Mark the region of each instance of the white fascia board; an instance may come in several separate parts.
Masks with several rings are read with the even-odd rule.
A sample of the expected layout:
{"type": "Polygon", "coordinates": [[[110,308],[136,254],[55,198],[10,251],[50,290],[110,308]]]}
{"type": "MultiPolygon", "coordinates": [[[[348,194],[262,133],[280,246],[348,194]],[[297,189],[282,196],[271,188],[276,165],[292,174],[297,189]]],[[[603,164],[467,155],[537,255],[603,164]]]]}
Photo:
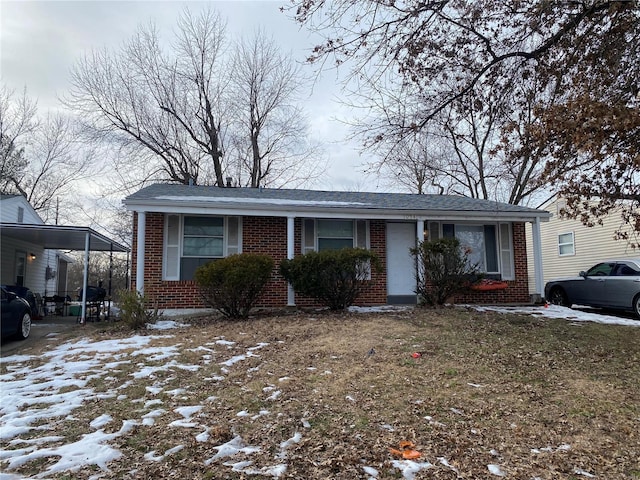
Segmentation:
{"type": "Polygon", "coordinates": [[[441,211],[374,209],[347,207],[327,207],[313,206],[302,208],[276,208],[272,205],[255,205],[248,209],[245,205],[214,205],[210,203],[202,204],[183,204],[178,202],[164,203],[154,203],[145,204],[139,203],[130,203],[126,205],[128,210],[138,212],[183,214],[192,215],[251,216],[277,217],[316,218],[337,218],[415,221],[419,220],[428,221],[500,222],[523,222],[534,221],[539,218],[543,221],[548,221],[550,216],[547,212],[501,212],[441,211]]]}

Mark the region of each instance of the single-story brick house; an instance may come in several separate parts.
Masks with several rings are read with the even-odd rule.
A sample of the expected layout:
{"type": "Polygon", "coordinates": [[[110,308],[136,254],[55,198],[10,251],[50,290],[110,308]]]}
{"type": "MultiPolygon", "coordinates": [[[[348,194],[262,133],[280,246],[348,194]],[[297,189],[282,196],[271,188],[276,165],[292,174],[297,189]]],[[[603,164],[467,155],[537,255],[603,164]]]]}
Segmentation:
{"type": "MultiPolygon", "coordinates": [[[[133,262],[134,287],[156,301],[161,309],[199,308],[204,306],[193,278],[195,269],[201,264],[239,252],[267,253],[277,262],[311,251],[348,246],[366,247],[376,253],[382,261],[383,272],[372,274],[371,286],[358,302],[361,306],[416,302],[416,264],[409,251],[420,239],[455,236],[471,250],[472,259],[490,276],[508,282],[508,288],[489,292],[474,292],[456,300],[480,303],[530,303],[525,238],[525,222],[533,223],[535,262],[536,293],[543,292],[539,233],[541,221],[549,221],[549,212],[531,208],[459,196],[298,190],[294,189],[234,188],[165,184],[153,184],[127,197],[124,201],[126,208],[134,213],[133,262]]],[[[266,307],[309,305],[309,300],[297,295],[276,271],[259,306],[266,307]]]]}

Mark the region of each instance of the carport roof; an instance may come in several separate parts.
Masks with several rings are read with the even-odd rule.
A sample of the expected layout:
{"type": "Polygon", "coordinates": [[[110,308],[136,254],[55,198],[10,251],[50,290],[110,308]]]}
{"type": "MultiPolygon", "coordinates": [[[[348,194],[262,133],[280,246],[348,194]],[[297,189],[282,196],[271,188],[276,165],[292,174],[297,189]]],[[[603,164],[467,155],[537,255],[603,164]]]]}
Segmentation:
{"type": "Polygon", "coordinates": [[[2,237],[9,237],[41,246],[46,249],[75,250],[85,251],[86,245],[87,234],[90,240],[89,251],[130,252],[129,248],[97,232],[89,227],[75,226],[48,225],[8,223],[0,223],[0,232],[2,237]]]}

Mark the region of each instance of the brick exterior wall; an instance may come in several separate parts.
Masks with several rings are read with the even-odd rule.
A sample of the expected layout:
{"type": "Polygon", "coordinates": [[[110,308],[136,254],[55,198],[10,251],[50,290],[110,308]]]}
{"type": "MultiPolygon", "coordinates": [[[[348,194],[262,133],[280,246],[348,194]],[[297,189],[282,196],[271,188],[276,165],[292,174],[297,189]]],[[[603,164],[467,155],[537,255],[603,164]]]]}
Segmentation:
{"type": "MultiPolygon", "coordinates": [[[[168,281],[162,280],[162,268],[164,225],[164,213],[147,213],[145,225],[146,232],[145,251],[145,277],[144,290],[149,299],[160,309],[205,308],[205,304],[194,281],[168,281]]],[[[136,274],[137,232],[134,228],[132,264],[132,288],[136,288],[136,274]]],[[[134,214],[134,225],[137,225],[137,214],[134,214]]]]}
{"type": "MultiPolygon", "coordinates": [[[[145,294],[161,309],[198,308],[206,307],[194,281],[162,281],[162,270],[164,215],[160,213],[146,213],[145,269],[145,294]]],[[[277,271],[277,266],[287,255],[287,219],[283,217],[257,217],[247,216],[242,219],[242,230],[243,252],[252,253],[265,253],[271,255],[274,259],[276,267],[262,297],[259,302],[259,307],[283,307],[287,305],[287,284],[277,271]]],[[[523,223],[513,224],[514,261],[516,280],[510,281],[508,289],[488,292],[475,292],[459,296],[454,300],[458,303],[496,304],[530,302],[525,241],[525,227],[523,223]]],[[[380,273],[373,272],[370,286],[357,301],[357,305],[382,305],[386,303],[387,294],[386,255],[386,221],[373,219],[370,223],[370,249],[380,257],[383,269],[380,273]]],[[[137,230],[134,228],[132,259],[132,288],[136,289],[137,243],[137,230]]],[[[294,238],[296,255],[301,254],[301,218],[295,220],[294,238]]],[[[296,294],[296,305],[301,307],[318,306],[313,300],[296,294]]],[[[137,226],[137,215],[134,211],[134,227],[137,226]]]]}

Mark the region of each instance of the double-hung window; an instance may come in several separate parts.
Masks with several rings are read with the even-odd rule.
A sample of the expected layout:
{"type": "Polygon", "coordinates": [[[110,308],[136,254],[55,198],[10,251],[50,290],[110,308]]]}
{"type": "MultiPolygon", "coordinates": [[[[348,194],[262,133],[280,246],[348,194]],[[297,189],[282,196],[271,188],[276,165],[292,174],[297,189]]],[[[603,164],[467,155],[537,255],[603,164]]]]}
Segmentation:
{"type": "Polygon", "coordinates": [[[202,216],[177,215],[167,214],[165,218],[164,248],[163,263],[163,280],[191,280],[197,267],[213,260],[241,252],[241,219],[237,217],[202,216]]]}
{"type": "Polygon", "coordinates": [[[185,216],[184,221],[183,248],[182,257],[201,257],[218,258],[224,256],[224,217],[201,217],[185,216]]]}
{"type": "Polygon", "coordinates": [[[477,265],[479,270],[489,275],[499,276],[503,280],[515,280],[511,226],[509,223],[489,224],[455,224],[435,222],[429,222],[428,231],[430,240],[436,240],[440,238],[457,238],[460,242],[461,247],[468,253],[469,262],[473,265],[477,265]]]}
{"type": "Polygon", "coordinates": [[[559,256],[570,256],[575,255],[575,247],[574,232],[569,232],[567,233],[563,233],[558,235],[558,252],[559,256]]]}
{"type": "MultiPolygon", "coordinates": [[[[302,237],[302,254],[312,251],[337,250],[344,248],[370,248],[369,237],[369,221],[361,220],[329,219],[303,219],[302,237]]],[[[363,279],[371,279],[371,267],[367,262],[362,271],[363,279]]]]}
{"type": "Polygon", "coordinates": [[[363,220],[321,219],[303,219],[303,254],[311,251],[334,250],[357,247],[362,248],[369,248],[369,226],[367,221],[363,220]]]}

